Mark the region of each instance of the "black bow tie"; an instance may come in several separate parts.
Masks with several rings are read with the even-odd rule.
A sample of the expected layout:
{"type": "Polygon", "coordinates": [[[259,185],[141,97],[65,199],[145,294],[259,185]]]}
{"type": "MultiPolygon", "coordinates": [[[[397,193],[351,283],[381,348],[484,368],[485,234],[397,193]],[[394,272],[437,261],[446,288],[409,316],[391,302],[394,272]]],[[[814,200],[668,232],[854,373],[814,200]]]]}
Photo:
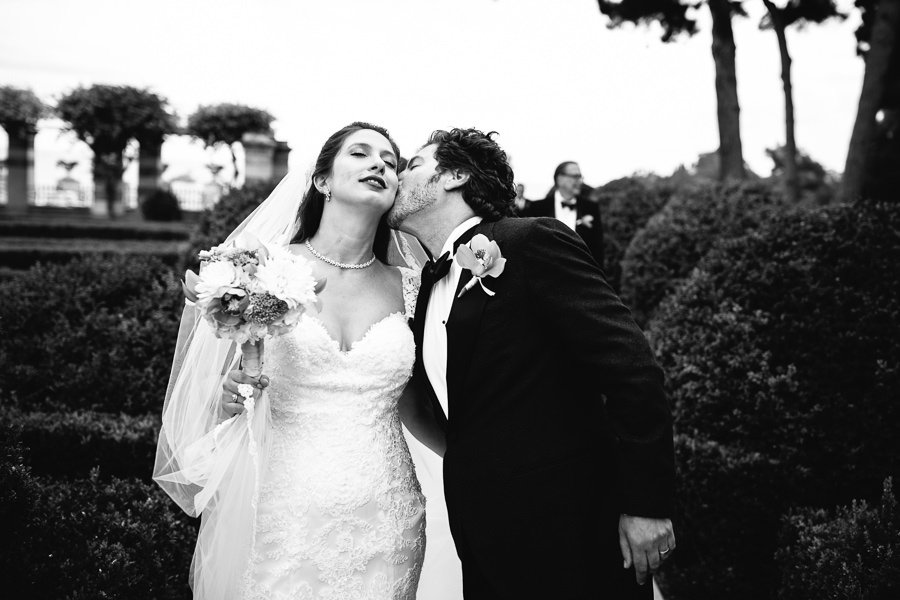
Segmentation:
{"type": "Polygon", "coordinates": [[[567,201],[562,201],[562,206],[565,208],[574,209],[572,210],[576,209],[576,201],[577,200],[574,199],[567,201]]]}
{"type": "Polygon", "coordinates": [[[430,278],[433,283],[438,281],[448,274],[452,264],[449,251],[447,251],[436,260],[432,261],[432,260],[427,261],[423,268],[423,276],[426,276],[430,278]]]}

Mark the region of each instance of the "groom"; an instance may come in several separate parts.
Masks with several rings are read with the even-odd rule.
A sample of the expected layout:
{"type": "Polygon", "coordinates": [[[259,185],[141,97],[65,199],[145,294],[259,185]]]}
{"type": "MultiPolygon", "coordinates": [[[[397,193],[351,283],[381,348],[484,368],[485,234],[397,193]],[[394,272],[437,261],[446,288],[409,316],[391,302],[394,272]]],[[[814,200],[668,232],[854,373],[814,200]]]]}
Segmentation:
{"type": "Polygon", "coordinates": [[[676,546],[671,522],[674,481],[672,419],[664,392],[662,374],[643,335],[611,288],[582,239],[557,219],[513,217],[516,184],[505,153],[489,135],[474,129],[437,130],[407,164],[388,223],[417,237],[435,259],[425,266],[414,322],[417,377],[427,377],[426,391],[436,417],[447,433],[444,480],[451,530],[462,563],[465,600],[537,598],[653,598],[650,577],[676,546]],[[469,254],[456,249],[469,243],[476,252],[491,240],[505,261],[504,269],[470,283],[474,273],[453,258],[469,254]]]}

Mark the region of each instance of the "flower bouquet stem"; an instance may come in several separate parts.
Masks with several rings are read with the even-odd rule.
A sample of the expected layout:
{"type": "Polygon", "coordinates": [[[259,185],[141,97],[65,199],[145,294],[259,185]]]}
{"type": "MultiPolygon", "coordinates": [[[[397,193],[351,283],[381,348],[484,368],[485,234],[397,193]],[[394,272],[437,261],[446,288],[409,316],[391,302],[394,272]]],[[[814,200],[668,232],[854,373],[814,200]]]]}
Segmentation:
{"type": "Polygon", "coordinates": [[[241,345],[242,355],[242,370],[248,375],[255,378],[260,376],[262,373],[264,345],[264,340],[261,339],[255,343],[246,342],[241,345]]]}

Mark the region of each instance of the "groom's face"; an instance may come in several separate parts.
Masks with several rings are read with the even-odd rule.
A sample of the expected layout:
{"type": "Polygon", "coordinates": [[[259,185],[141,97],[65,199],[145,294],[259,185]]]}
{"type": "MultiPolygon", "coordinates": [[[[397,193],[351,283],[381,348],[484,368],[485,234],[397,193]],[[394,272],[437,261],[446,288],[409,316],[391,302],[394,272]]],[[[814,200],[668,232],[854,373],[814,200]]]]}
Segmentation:
{"type": "Polygon", "coordinates": [[[434,157],[435,144],[424,147],[409,160],[405,170],[401,173],[399,178],[400,182],[395,202],[387,214],[387,223],[394,228],[399,228],[409,217],[429,208],[437,201],[440,190],[439,180],[440,176],[437,171],[438,164],[434,157]]]}

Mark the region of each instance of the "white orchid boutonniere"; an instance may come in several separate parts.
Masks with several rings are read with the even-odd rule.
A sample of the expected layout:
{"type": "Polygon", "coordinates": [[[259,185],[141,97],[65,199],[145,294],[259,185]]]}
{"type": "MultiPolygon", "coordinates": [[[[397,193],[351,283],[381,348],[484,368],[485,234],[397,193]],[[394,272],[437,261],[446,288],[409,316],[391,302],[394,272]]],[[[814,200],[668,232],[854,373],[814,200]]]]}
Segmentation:
{"type": "Polygon", "coordinates": [[[582,225],[587,228],[592,228],[593,226],[594,217],[590,214],[586,214],[581,218],[577,219],[576,225],[582,225]]]}
{"type": "Polygon", "coordinates": [[[488,239],[484,234],[476,234],[467,245],[460,246],[456,253],[455,258],[459,265],[472,273],[473,277],[460,292],[457,297],[461,297],[477,283],[481,285],[484,292],[492,297],[496,294],[485,286],[482,280],[485,276],[497,277],[503,272],[506,262],[500,251],[498,244],[494,241],[488,239]]]}

